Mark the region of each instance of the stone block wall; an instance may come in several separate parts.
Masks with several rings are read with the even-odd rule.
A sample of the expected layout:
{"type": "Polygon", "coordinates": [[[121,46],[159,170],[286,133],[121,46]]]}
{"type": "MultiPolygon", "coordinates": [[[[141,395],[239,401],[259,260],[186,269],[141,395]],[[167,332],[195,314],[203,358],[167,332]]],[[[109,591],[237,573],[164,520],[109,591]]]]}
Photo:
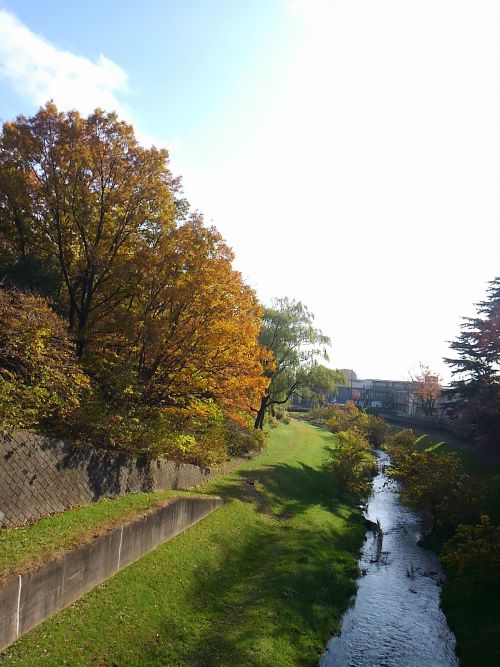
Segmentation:
{"type": "Polygon", "coordinates": [[[19,431],[13,433],[0,435],[0,526],[17,526],[50,514],[61,512],[69,508],[88,503],[107,497],[111,498],[134,492],[148,492],[164,488],[187,489],[204,483],[222,472],[161,459],[149,460],[145,457],[135,458],[131,456],[76,445],[68,442],[19,431]]]}

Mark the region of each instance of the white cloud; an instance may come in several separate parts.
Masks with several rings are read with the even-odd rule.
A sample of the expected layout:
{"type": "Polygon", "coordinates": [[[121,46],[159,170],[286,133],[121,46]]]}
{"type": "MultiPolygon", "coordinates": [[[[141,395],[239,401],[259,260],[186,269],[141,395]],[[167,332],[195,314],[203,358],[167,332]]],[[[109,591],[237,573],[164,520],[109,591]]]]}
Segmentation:
{"type": "Polygon", "coordinates": [[[95,63],[87,58],[56,48],[42,37],[34,33],[9,12],[0,9],[0,77],[10,82],[18,93],[40,106],[52,98],[61,109],[77,109],[86,115],[98,106],[108,110],[115,110],[123,117],[129,117],[129,112],[119,99],[118,95],[127,91],[127,74],[116,64],[101,54],[95,63]]]}

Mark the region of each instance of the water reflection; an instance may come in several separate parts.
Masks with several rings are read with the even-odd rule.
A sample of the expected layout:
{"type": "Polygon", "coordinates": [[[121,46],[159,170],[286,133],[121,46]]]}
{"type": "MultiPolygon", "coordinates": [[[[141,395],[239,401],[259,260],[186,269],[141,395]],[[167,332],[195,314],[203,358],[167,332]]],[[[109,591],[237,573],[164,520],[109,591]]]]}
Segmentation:
{"type": "Polygon", "coordinates": [[[416,545],[420,535],[419,517],[400,505],[394,488],[384,472],[390,460],[384,452],[378,452],[379,470],[367,508],[366,517],[381,528],[368,531],[359,564],[362,574],[358,583],[358,591],[353,605],[344,616],[340,635],[332,638],[320,662],[320,667],[455,667],[459,664],[454,651],[455,639],[439,606],[440,582],[443,575],[439,562],[433,554],[416,545]]]}

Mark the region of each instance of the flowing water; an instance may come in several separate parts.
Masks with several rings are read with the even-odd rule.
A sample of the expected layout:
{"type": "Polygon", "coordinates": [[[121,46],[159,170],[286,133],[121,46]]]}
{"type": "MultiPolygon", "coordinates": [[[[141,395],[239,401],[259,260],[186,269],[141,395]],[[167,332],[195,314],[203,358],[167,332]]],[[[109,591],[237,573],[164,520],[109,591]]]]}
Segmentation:
{"type": "Polygon", "coordinates": [[[400,505],[395,486],[386,476],[385,470],[390,461],[385,453],[377,452],[379,471],[375,478],[365,517],[375,524],[367,533],[359,565],[362,575],[358,582],[358,589],[353,605],[344,615],[340,635],[332,637],[319,667],[455,667],[459,664],[455,654],[455,639],[439,606],[440,586],[443,576],[439,562],[434,554],[416,545],[421,535],[419,516],[400,505]]]}

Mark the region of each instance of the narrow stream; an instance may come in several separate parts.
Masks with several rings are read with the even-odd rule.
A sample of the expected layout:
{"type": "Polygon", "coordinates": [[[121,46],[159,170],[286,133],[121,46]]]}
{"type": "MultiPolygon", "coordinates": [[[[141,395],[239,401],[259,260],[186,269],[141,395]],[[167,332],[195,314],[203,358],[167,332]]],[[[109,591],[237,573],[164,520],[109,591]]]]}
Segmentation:
{"type": "Polygon", "coordinates": [[[443,576],[440,564],[434,554],[416,545],[420,536],[420,521],[417,515],[400,505],[394,484],[389,481],[384,471],[390,462],[386,453],[377,452],[379,471],[374,480],[373,490],[368,502],[366,518],[375,523],[379,522],[381,531],[368,531],[359,564],[362,574],[358,582],[358,589],[353,605],[344,615],[340,635],[333,637],[320,661],[320,667],[455,667],[459,664],[454,651],[455,639],[439,606],[440,584],[443,576]]]}

